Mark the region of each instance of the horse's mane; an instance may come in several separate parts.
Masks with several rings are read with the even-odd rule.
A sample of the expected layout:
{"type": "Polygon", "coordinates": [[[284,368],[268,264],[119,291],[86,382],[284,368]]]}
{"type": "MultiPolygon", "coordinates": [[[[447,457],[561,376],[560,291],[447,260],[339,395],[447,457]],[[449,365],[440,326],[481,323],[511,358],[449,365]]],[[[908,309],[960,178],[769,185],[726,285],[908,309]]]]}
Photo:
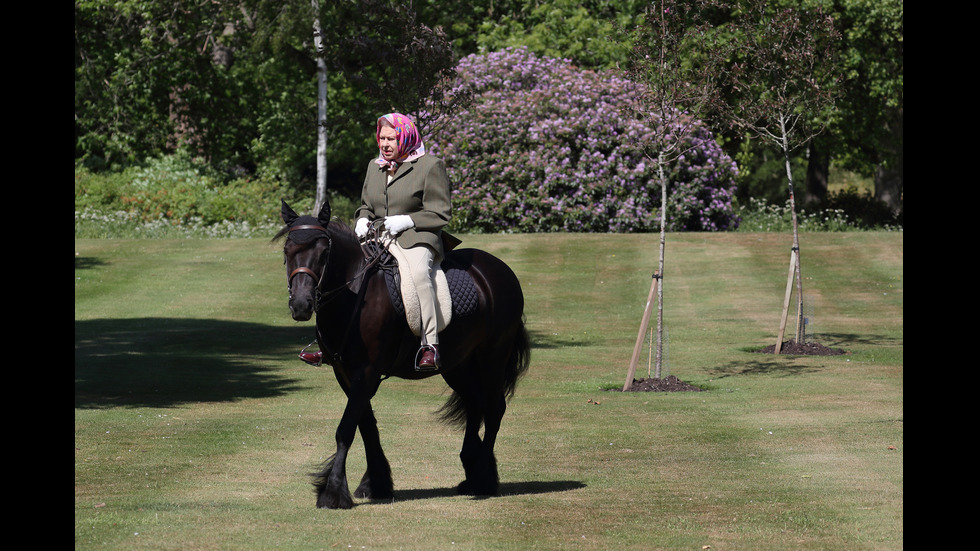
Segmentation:
{"type": "Polygon", "coordinates": [[[360,246],[359,242],[352,228],[344,222],[337,220],[332,220],[328,225],[328,229],[334,230],[334,237],[345,239],[358,246],[360,246]]]}
{"type": "MultiPolygon", "coordinates": [[[[357,239],[352,229],[344,222],[337,220],[331,220],[326,227],[332,238],[342,238],[357,244],[357,239]]],[[[285,226],[276,233],[271,240],[273,243],[281,240],[290,234],[290,227],[298,225],[320,225],[319,221],[316,217],[310,216],[302,216],[297,218],[294,224],[285,226]]],[[[310,230],[299,230],[292,238],[299,243],[305,243],[313,239],[317,236],[317,232],[310,230]]]]}

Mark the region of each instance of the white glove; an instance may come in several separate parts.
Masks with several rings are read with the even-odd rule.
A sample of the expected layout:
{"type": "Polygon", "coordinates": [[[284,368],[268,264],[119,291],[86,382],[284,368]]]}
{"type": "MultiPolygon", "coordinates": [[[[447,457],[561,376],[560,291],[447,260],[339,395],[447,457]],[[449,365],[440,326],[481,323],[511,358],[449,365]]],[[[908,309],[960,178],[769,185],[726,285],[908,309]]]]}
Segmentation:
{"type": "Polygon", "coordinates": [[[406,230],[415,226],[414,222],[409,215],[393,215],[385,218],[384,224],[386,229],[392,236],[396,236],[406,230]]]}
{"type": "Polygon", "coordinates": [[[369,226],[369,222],[367,218],[361,218],[356,221],[354,232],[358,238],[363,239],[367,235],[369,226]]]}

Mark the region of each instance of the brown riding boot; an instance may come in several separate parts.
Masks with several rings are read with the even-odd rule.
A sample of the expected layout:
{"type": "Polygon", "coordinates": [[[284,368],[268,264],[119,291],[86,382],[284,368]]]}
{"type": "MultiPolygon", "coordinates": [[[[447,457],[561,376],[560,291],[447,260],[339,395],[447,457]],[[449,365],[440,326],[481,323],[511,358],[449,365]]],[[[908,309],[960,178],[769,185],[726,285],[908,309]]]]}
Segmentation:
{"type": "Polygon", "coordinates": [[[417,366],[416,365],[417,370],[432,370],[440,368],[440,358],[438,349],[438,345],[425,345],[417,366]]]}
{"type": "Polygon", "coordinates": [[[317,367],[322,364],[322,351],[308,352],[304,351],[299,354],[299,358],[308,364],[317,367]]]}

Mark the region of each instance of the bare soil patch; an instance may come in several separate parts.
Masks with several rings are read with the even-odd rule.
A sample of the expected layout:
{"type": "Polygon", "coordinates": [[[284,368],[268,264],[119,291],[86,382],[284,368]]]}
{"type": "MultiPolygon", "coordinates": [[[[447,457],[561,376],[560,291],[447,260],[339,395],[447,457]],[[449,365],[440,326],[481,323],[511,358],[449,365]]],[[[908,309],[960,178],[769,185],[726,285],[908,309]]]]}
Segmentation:
{"type": "Polygon", "coordinates": [[[672,375],[665,378],[648,378],[634,379],[627,392],[683,392],[687,391],[694,392],[701,392],[703,389],[689,384],[680,380],[675,376],[672,375]]]}
{"type": "MultiPolygon", "coordinates": [[[[798,343],[792,340],[782,342],[780,355],[817,355],[821,356],[842,355],[849,353],[842,349],[829,348],[818,343],[810,342],[798,343]]],[[[773,354],[775,351],[775,345],[771,345],[757,351],[757,353],[762,353],[773,354]]]]}

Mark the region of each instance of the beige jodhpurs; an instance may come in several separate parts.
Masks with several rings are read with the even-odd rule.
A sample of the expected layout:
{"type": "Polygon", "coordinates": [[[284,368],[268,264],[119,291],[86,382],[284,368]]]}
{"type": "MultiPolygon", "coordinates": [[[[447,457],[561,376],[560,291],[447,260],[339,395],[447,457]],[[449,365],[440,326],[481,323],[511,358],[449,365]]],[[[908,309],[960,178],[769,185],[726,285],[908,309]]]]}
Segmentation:
{"type": "Polygon", "coordinates": [[[438,345],[438,326],[434,286],[432,279],[432,268],[435,254],[430,247],[421,244],[407,249],[400,246],[396,241],[392,241],[391,246],[399,248],[409,262],[409,267],[420,302],[421,332],[425,343],[431,345],[438,345]]]}

